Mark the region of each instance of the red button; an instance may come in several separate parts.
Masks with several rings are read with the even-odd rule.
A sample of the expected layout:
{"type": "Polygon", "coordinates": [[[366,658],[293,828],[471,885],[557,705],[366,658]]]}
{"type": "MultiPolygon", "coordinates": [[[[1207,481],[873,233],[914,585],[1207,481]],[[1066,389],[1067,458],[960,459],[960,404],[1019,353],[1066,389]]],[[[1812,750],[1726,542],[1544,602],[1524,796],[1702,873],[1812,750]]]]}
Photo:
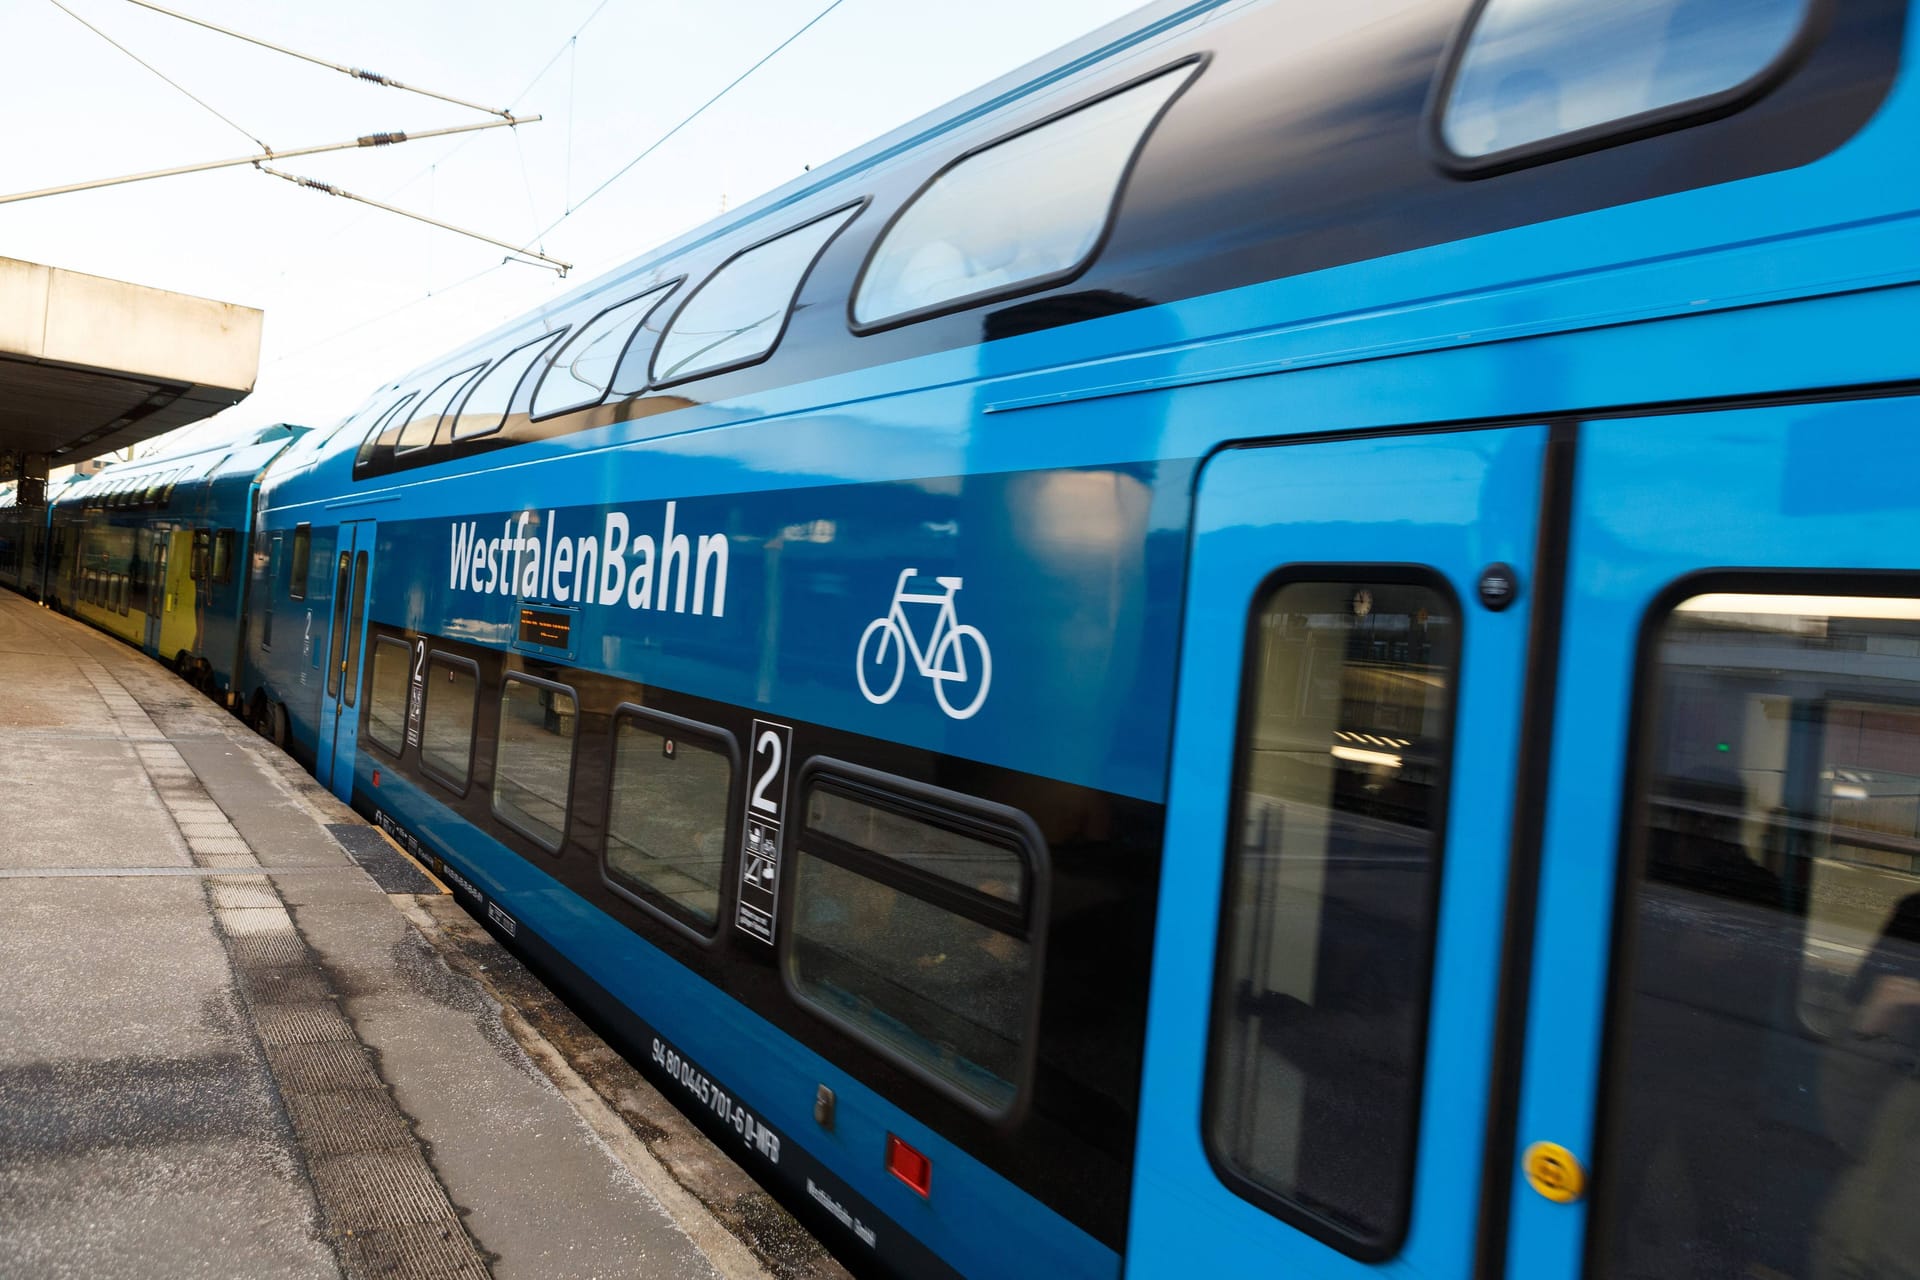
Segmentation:
{"type": "Polygon", "coordinates": [[[931,1167],[930,1159],[890,1132],[887,1137],[886,1166],[890,1172],[923,1197],[930,1197],[931,1167]]]}

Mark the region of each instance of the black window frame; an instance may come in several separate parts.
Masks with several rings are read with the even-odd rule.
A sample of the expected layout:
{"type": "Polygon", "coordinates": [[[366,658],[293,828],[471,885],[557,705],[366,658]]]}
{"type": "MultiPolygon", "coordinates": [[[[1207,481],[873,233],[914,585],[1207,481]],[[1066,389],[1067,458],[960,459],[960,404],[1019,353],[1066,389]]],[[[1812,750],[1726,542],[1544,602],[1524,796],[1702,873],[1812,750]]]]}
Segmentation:
{"type": "Polygon", "coordinates": [[[408,390],[400,395],[398,399],[372,423],[356,453],[355,468],[365,465],[383,443],[382,437],[397,415],[407,408],[419,395],[418,390],[408,390]]]}
{"type": "Polygon", "coordinates": [[[737,737],[724,727],[679,716],[631,702],[622,702],[610,714],[607,741],[608,770],[601,815],[601,842],[597,860],[601,883],[618,896],[695,943],[707,948],[716,945],[730,923],[737,896],[742,817],[743,757],[737,737]],[[619,729],[629,721],[678,740],[696,739],[725,752],[730,768],[719,899],[714,920],[709,924],[680,915],[665,899],[651,894],[645,886],[624,882],[612,872],[608,860],[611,839],[615,783],[618,773],[619,729]]]}
{"type": "Polygon", "coordinates": [[[263,651],[271,652],[275,601],[274,589],[283,557],[284,533],[276,532],[270,536],[265,576],[267,589],[262,592],[260,643],[263,651]]]}
{"type": "MultiPolygon", "coordinates": [[[[614,394],[614,385],[632,347],[647,321],[672,299],[675,292],[687,276],[681,275],[631,295],[602,308],[581,324],[569,327],[570,336],[558,346],[544,363],[535,359],[541,373],[528,399],[528,421],[540,422],[601,405],[614,394]],[[616,354],[605,386],[597,397],[568,403],[558,408],[536,412],[545,381],[559,365],[561,356],[577,341],[590,332],[595,324],[606,315],[621,308],[643,300],[658,293],[652,304],[639,311],[616,354]]],[[[647,388],[645,383],[639,390],[628,394],[639,394],[647,388]]],[[[648,371],[650,377],[652,356],[649,352],[648,371]]]]}
{"type": "Polygon", "coordinates": [[[420,418],[412,417],[400,425],[400,433],[394,438],[393,453],[394,457],[411,456],[429,448],[440,442],[442,426],[455,405],[463,402],[466,394],[489,367],[486,361],[455,372],[438,382],[420,400],[420,408],[424,409],[444,390],[451,384],[455,384],[446,404],[435,417],[433,427],[428,431],[426,441],[412,445],[401,444],[407,428],[420,418]]]}
{"type": "Polygon", "coordinates": [[[1174,106],[1205,73],[1213,58],[1209,51],[1185,55],[981,143],[944,162],[892,212],[870,244],[846,294],[845,317],[850,333],[863,337],[999,300],[1040,292],[1073,281],[1091,268],[1106,248],[1144,149],[1174,106]],[[1184,67],[1193,68],[1144,126],[1118,176],[1101,228],[1086,254],[1078,263],[1047,275],[999,285],[867,323],[858,320],[853,309],[871,265],[894,228],[928,191],[948,174],[976,156],[1155,79],[1184,67]]]}
{"type": "MultiPolygon", "coordinates": [[[[414,653],[414,644],[387,634],[374,634],[367,659],[368,674],[367,678],[368,690],[367,712],[363,717],[366,740],[398,763],[405,753],[407,714],[411,690],[410,670],[414,653]],[[401,732],[399,745],[391,745],[380,739],[375,732],[373,710],[378,687],[375,679],[381,646],[395,647],[402,651],[402,665],[404,694],[401,710],[401,732]]],[[[424,693],[423,689],[422,726],[424,733],[424,693]]]]}
{"type": "MultiPolygon", "coordinates": [[[[1608,1160],[1619,1151],[1622,1120],[1632,1106],[1623,1065],[1639,960],[1638,891],[1646,879],[1657,735],[1663,721],[1656,700],[1663,686],[1660,653],[1664,631],[1680,604],[1698,595],[1729,594],[1920,599],[1920,574],[1910,570],[1827,569],[1795,566],[1748,568],[1716,566],[1683,573],[1654,594],[1641,617],[1634,645],[1625,757],[1621,774],[1612,904],[1593,1108],[1591,1178],[1581,1251],[1582,1274],[1598,1275],[1605,1259],[1616,1188],[1608,1160]]],[[[1804,947],[1804,931],[1796,941],[1804,947]]]]}
{"type": "Polygon", "coordinates": [[[452,424],[447,433],[447,443],[452,444],[498,436],[512,415],[523,388],[527,388],[529,410],[534,389],[529,387],[528,380],[538,369],[543,379],[545,368],[574,331],[574,325],[564,324],[556,329],[515,345],[501,356],[487,363],[483,371],[457,399],[458,403],[449,407],[452,424]],[[491,374],[526,348],[544,346],[544,350],[536,351],[514,382],[497,422],[483,430],[459,432],[459,421],[467,413],[466,404],[491,374]]]}
{"type": "Polygon", "coordinates": [[[305,600],[309,590],[312,553],[312,526],[310,522],[296,523],[293,531],[292,550],[288,560],[288,588],[290,600],[305,600]]]}
{"type": "Polygon", "coordinates": [[[788,225],[728,255],[680,300],[648,359],[646,390],[657,390],[747,368],[766,362],[779,350],[801,297],[823,258],[869,206],[873,197],[864,195],[788,225]],[[656,373],[660,349],[685,312],[716,278],[736,261],[764,247],[815,224],[845,214],[843,222],[821,244],[791,290],[774,335],[763,353],[721,365],[704,366],[693,372],[663,379],[656,373]]]}
{"type": "Polygon", "coordinates": [[[779,878],[776,964],[787,998],[812,1017],[965,1110],[1004,1131],[1016,1128],[1030,1111],[1035,1091],[1051,908],[1051,865],[1049,845],[1032,816],[1010,806],[831,757],[809,757],[795,775],[779,878]],[[802,991],[797,976],[795,911],[801,858],[816,857],[894,891],[1024,942],[1029,949],[1028,1000],[1011,1100],[999,1109],[862,1027],[843,1018],[802,991]],[[1013,905],[901,861],[810,830],[806,821],[808,796],[824,779],[828,790],[901,817],[1009,849],[1023,864],[1020,929],[1007,928],[1013,905]],[[811,849],[829,848],[825,857],[811,849]]]}
{"type": "Polygon", "coordinates": [[[1831,0],[1807,0],[1807,10],[1799,29],[1768,64],[1742,82],[1716,93],[1662,106],[1477,157],[1465,157],[1453,151],[1445,139],[1444,122],[1458,74],[1484,12],[1495,0],[1475,0],[1450,38],[1422,115],[1421,141],[1437,169],[1459,180],[1481,179],[1637,141],[1730,116],[1752,105],[1786,80],[1803,63],[1831,25],[1831,0]]]}
{"type": "Polygon", "coordinates": [[[482,674],[477,662],[470,658],[446,651],[430,649],[425,663],[421,724],[421,741],[418,758],[422,774],[456,796],[464,799],[472,790],[479,729],[480,694],[483,682],[482,674]],[[465,778],[463,782],[457,782],[444,776],[434,768],[425,749],[425,743],[431,719],[434,691],[433,673],[436,663],[467,670],[473,677],[474,682],[465,778]]]}
{"type": "Polygon", "coordinates": [[[232,528],[222,528],[214,530],[211,553],[212,557],[210,571],[212,584],[219,586],[231,585],[234,577],[234,563],[237,550],[237,531],[232,528]],[[223,544],[225,548],[224,560],[221,551],[223,544]]]}
{"type": "Polygon", "coordinates": [[[1221,1186],[1277,1220],[1362,1263],[1377,1264],[1398,1256],[1412,1230],[1421,1163],[1419,1138],[1427,1106],[1431,1072],[1427,1061],[1445,878],[1448,867],[1451,789],[1459,747],[1459,691],[1468,645],[1468,617],[1450,580],[1438,568],[1418,563],[1316,562],[1283,565],[1262,578],[1246,602],[1229,789],[1228,814],[1217,910],[1198,1134],[1205,1157],[1221,1186]],[[1447,736],[1435,770],[1430,879],[1423,914],[1426,938],[1421,1004],[1411,1020],[1416,1032],[1409,1059],[1418,1065],[1419,1077],[1408,1112],[1403,1148],[1410,1154],[1398,1198],[1396,1227],[1376,1240],[1364,1238],[1244,1175],[1217,1150],[1213,1135],[1216,1111],[1215,1062],[1221,1053],[1225,1022],[1234,1012],[1232,968],[1228,945],[1240,836],[1246,821],[1244,777],[1248,777],[1250,730],[1259,712],[1254,702],[1257,668],[1264,658],[1261,627],[1269,603],[1286,585],[1362,585],[1376,583],[1429,589],[1446,602],[1457,622],[1448,683],[1441,713],[1447,736]]]}
{"type": "Polygon", "coordinates": [[[512,831],[528,840],[550,855],[559,856],[572,833],[577,806],[574,801],[576,779],[580,762],[581,700],[577,689],[566,684],[520,671],[507,671],[502,674],[496,706],[496,726],[493,738],[494,754],[488,782],[488,809],[490,816],[512,831]],[[547,839],[529,830],[500,809],[498,800],[504,735],[504,708],[508,687],[516,683],[565,694],[573,701],[574,726],[568,737],[569,757],[562,827],[558,839],[550,844],[547,839]]]}

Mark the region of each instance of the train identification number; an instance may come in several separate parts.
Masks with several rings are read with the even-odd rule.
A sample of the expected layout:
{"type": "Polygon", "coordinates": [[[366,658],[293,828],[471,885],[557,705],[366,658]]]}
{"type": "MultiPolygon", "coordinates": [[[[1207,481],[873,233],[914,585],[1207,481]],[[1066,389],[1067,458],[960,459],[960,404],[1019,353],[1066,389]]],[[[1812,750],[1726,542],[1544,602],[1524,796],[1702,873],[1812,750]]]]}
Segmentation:
{"type": "Polygon", "coordinates": [[[781,1140],[764,1122],[713,1082],[706,1074],[655,1036],[651,1043],[651,1060],[672,1078],[692,1097],[707,1108],[751,1149],[774,1165],[779,1164],[781,1140]]]}

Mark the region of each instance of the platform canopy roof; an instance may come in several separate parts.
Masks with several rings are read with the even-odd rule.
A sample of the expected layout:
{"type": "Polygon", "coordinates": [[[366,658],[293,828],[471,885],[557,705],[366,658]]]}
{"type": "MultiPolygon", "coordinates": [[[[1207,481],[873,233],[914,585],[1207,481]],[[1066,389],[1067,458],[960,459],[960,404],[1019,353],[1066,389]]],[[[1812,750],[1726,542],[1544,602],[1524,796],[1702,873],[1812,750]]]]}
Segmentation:
{"type": "Polygon", "coordinates": [[[52,466],[75,462],[125,447],[211,415],[242,400],[253,388],[257,374],[263,312],[251,308],[0,257],[0,454],[43,455],[52,466]]]}

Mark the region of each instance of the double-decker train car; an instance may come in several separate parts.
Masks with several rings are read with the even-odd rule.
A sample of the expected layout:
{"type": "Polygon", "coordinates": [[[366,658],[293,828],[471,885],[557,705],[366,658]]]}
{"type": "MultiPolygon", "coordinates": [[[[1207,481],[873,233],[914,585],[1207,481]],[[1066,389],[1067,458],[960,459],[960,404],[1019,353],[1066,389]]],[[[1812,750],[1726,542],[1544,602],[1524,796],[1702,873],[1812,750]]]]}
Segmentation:
{"type": "Polygon", "coordinates": [[[11,508],[0,516],[0,525],[23,550],[15,557],[0,542],[0,583],[36,597],[142,649],[232,704],[246,618],[245,571],[257,492],[264,468],[306,430],[284,424],[255,430],[242,439],[115,465],[87,477],[73,477],[51,494],[45,509],[11,508]]]}
{"type": "Polygon", "coordinates": [[[383,388],[342,426],[294,441],[261,478],[237,693],[325,783],[442,871],[465,902],[859,1271],[910,1275],[1893,1276],[1920,1275],[1920,646],[1920,169],[1916,32],[1905,0],[1211,0],[1157,5],[867,146],[383,388]]]}

